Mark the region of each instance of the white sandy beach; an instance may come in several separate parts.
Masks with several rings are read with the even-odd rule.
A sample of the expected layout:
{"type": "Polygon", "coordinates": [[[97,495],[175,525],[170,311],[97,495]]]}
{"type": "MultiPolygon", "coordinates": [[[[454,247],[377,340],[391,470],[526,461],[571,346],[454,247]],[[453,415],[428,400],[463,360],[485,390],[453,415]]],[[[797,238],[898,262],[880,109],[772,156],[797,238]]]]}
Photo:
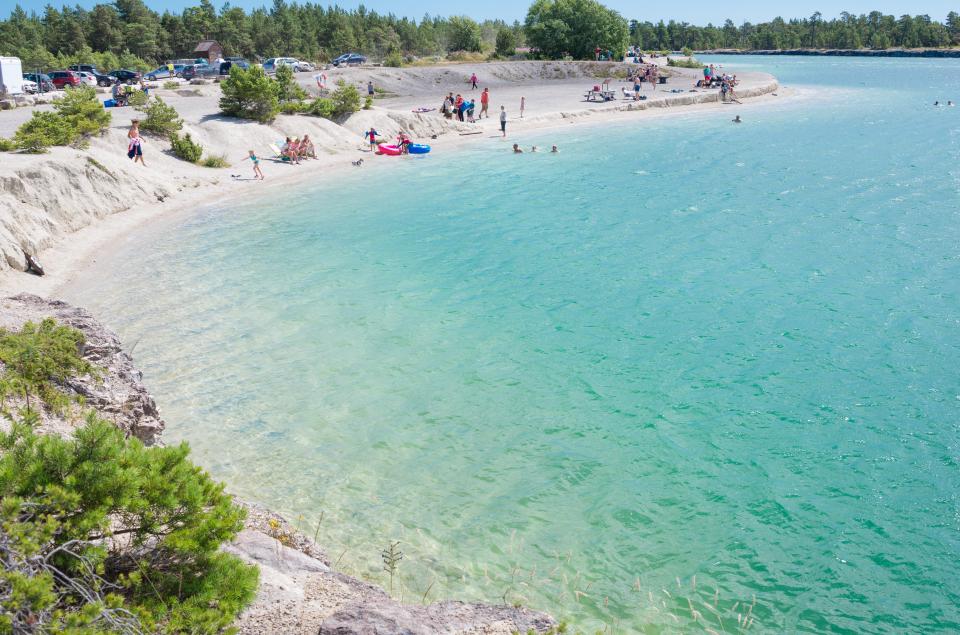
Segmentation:
{"type": "MultiPolygon", "coordinates": [[[[8,293],[25,291],[50,297],[74,281],[85,266],[110,253],[118,240],[148,223],[180,217],[202,206],[336,178],[340,170],[382,168],[404,158],[376,156],[368,152],[361,133],[374,125],[387,139],[404,129],[418,141],[433,145],[433,156],[454,152],[459,144],[500,136],[497,114],[502,103],[508,112],[508,142],[522,141],[523,133],[578,123],[639,122],[680,112],[719,110],[726,117],[734,106],[720,104],[716,90],[690,92],[700,71],[674,68],[666,86],[645,87],[646,101],[619,100],[605,103],[584,102],[583,91],[602,81],[603,65],[554,62],[509,62],[428,67],[327,70],[331,84],[341,78],[365,88],[368,80],[387,93],[372,109],[356,113],[340,124],[314,117],[282,115],[269,125],[222,117],[218,112],[219,85],[213,84],[155,91],[176,108],[185,121],[185,130],[211,154],[224,154],[233,166],[222,169],[204,168],[181,161],[168,153],[168,142],[148,139],[145,148],[146,167],[131,164],[125,154],[125,136],[130,120],[141,114],[130,108],[113,110],[113,125],[106,136],[93,140],[88,149],[55,148],[45,155],[4,154],[0,177],[0,291],[8,293]],[[446,121],[437,112],[413,114],[415,106],[437,107],[447,91],[471,96],[467,76],[476,71],[481,85],[490,87],[492,118],[474,124],[446,121]],[[264,160],[265,182],[252,181],[250,163],[243,160],[249,148],[269,158],[268,146],[287,136],[311,135],[320,158],[295,167],[264,160]],[[24,273],[22,249],[38,254],[48,274],[42,277],[24,273]],[[522,121],[519,117],[520,97],[527,103],[522,121]],[[360,157],[366,162],[359,169],[350,164],[360,157]]],[[[761,101],[778,92],[777,79],[762,73],[739,73],[738,95],[744,100],[761,101]]],[[[30,115],[31,107],[0,112],[0,136],[8,136],[30,115]]],[[[302,73],[298,80],[310,89],[313,85],[312,73],[302,73]]],[[[610,86],[618,92],[627,83],[615,79],[610,86]]]]}

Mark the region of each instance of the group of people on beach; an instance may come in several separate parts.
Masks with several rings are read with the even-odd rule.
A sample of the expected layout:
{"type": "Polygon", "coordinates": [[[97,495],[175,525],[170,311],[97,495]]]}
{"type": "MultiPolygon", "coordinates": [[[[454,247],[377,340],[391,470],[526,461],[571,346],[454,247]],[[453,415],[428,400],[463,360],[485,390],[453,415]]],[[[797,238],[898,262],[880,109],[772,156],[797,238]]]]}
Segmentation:
{"type": "Polygon", "coordinates": [[[315,146],[306,133],[302,138],[296,137],[297,138],[286,137],[284,143],[280,149],[280,153],[281,157],[290,163],[299,165],[302,159],[312,158],[317,159],[315,146]]]}

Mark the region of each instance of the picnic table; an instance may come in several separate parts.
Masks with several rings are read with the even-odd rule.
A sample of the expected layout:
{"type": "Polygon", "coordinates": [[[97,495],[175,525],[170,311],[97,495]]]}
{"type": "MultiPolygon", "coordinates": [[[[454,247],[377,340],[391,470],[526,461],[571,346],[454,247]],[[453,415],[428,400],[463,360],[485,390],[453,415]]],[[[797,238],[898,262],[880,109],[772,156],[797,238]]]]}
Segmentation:
{"type": "Polygon", "coordinates": [[[586,101],[599,101],[603,102],[615,100],[616,96],[615,92],[611,90],[594,90],[592,89],[585,92],[584,95],[586,101]]]}

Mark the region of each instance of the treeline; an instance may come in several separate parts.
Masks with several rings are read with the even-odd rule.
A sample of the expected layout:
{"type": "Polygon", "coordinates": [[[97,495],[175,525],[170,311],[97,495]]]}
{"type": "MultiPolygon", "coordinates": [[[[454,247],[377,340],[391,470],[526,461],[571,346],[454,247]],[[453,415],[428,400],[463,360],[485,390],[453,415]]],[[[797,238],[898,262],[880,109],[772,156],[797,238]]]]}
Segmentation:
{"type": "Polygon", "coordinates": [[[390,14],[385,15],[360,7],[350,12],[336,6],[326,7],[315,4],[299,4],[276,0],[271,7],[248,11],[226,4],[220,11],[208,0],[177,13],[167,12],[160,14],[148,8],[142,0],[116,0],[87,10],[78,6],[57,8],[48,5],[42,14],[27,13],[18,5],[7,20],[0,21],[0,55],[15,55],[24,60],[24,66],[50,68],[60,61],[92,53],[108,53],[127,66],[139,61],[150,64],[170,59],[192,57],[195,46],[202,38],[218,39],[228,56],[244,56],[253,60],[283,55],[297,56],[312,60],[326,60],[345,52],[360,52],[379,58],[393,52],[414,56],[443,55],[451,51],[477,52],[494,49],[502,31],[501,43],[516,44],[523,35],[520,23],[509,25],[500,20],[477,22],[463,15],[443,18],[426,15],[419,21],[390,14]]]}
{"type": "Polygon", "coordinates": [[[926,15],[896,17],[875,11],[868,14],[854,15],[843,11],[838,19],[825,20],[818,11],[808,18],[785,20],[779,17],[769,22],[757,24],[745,23],[739,26],[728,20],[721,26],[708,25],[703,27],[673,21],[654,23],[631,20],[629,24],[631,43],[646,49],[670,50],[732,48],[751,50],[769,50],[806,48],[881,49],[895,47],[915,48],[920,47],[936,48],[960,45],[960,15],[951,11],[943,24],[926,15]]]}
{"type": "Polygon", "coordinates": [[[272,6],[249,11],[226,4],[219,10],[208,0],[177,13],[152,11],[142,0],[117,0],[85,9],[78,6],[48,7],[41,13],[27,13],[18,5],[6,20],[0,20],[0,55],[18,55],[27,68],[52,68],[70,61],[95,61],[107,67],[152,65],[169,59],[190,57],[198,40],[216,38],[228,54],[256,60],[283,54],[322,61],[351,50],[379,59],[392,55],[424,57],[462,51],[510,55],[516,46],[530,44],[545,57],[592,57],[595,45],[620,54],[628,43],[650,50],[734,48],[744,49],[942,47],[960,44],[960,16],[952,11],[942,24],[926,15],[897,17],[876,12],[857,16],[845,12],[838,18],[825,21],[819,12],[802,19],[775,19],[769,22],[696,26],[681,22],[628,21],[592,0],[534,0],[524,25],[497,20],[477,22],[465,16],[409,18],[370,11],[361,6],[355,10],[274,0],[272,6]]]}

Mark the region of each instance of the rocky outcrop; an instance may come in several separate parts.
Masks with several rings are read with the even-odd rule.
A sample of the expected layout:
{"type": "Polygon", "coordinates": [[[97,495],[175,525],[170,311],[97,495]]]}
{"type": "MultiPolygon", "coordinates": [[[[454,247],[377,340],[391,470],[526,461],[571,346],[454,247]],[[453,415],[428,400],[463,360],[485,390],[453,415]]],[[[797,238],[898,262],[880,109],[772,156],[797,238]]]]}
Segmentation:
{"type": "MultiPolygon", "coordinates": [[[[446,601],[418,607],[399,603],[380,588],[333,570],[323,549],[279,516],[258,505],[236,501],[248,511],[244,529],[224,550],[260,567],[260,586],[254,603],[243,613],[236,625],[240,633],[252,635],[338,634],[375,635],[502,635],[548,631],[555,623],[549,615],[521,608],[446,601]]],[[[96,377],[72,378],[62,389],[83,397],[87,404],[127,433],[149,444],[159,443],[164,424],[129,355],[122,350],[119,338],[85,311],[63,302],[25,294],[0,299],[0,328],[16,330],[29,321],[38,322],[48,317],[82,331],[86,339],[81,355],[100,370],[96,377]]],[[[40,426],[46,433],[67,434],[80,421],[47,413],[40,426]]]]}
{"type": "Polygon", "coordinates": [[[244,530],[225,550],[260,568],[260,587],[256,601],[243,614],[237,624],[241,634],[330,635],[509,635],[513,633],[543,632],[556,624],[548,615],[522,608],[448,601],[419,606],[401,604],[379,588],[333,570],[325,564],[259,531],[244,530]]]}
{"type": "MultiPolygon", "coordinates": [[[[96,320],[86,311],[57,300],[47,300],[28,293],[0,299],[0,327],[15,331],[28,321],[39,322],[48,317],[54,318],[57,322],[71,326],[82,332],[86,339],[82,352],[83,358],[103,371],[94,376],[72,378],[63,388],[66,392],[82,397],[87,406],[91,407],[130,436],[134,436],[149,445],[157,442],[164,427],[154,400],[142,383],[142,373],[136,369],[129,354],[123,351],[119,338],[96,320]]],[[[66,434],[80,421],[45,413],[41,425],[45,431],[66,434]]]]}

